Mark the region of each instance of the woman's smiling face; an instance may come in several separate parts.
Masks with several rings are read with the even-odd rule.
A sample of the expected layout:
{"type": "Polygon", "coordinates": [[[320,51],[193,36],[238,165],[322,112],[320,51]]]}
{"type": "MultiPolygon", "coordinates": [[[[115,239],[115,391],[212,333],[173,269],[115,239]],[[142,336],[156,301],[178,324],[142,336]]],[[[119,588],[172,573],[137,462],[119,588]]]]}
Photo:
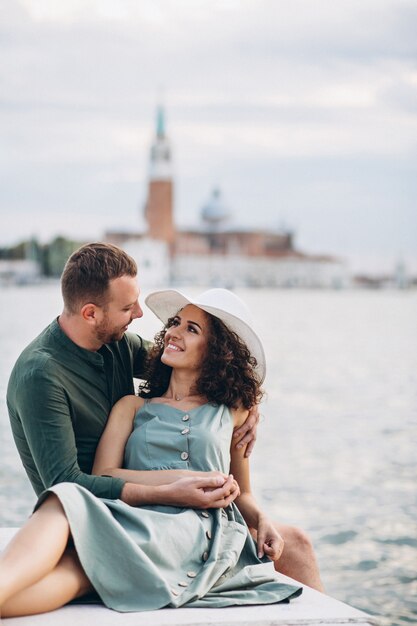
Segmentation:
{"type": "Polygon", "coordinates": [[[202,360],[206,352],[209,329],[209,323],[207,314],[201,309],[193,305],[188,305],[181,309],[173,319],[166,332],[164,340],[164,351],[161,358],[162,362],[167,365],[174,368],[189,369],[194,371],[200,369],[202,360]]]}

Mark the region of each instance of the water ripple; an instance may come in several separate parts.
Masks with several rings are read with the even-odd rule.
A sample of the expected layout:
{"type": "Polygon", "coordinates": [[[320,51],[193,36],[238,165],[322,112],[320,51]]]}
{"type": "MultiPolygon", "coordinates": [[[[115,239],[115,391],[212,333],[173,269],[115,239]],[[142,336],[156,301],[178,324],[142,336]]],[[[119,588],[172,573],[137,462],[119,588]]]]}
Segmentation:
{"type": "MultiPolygon", "coordinates": [[[[417,623],[417,470],[415,446],[417,439],[417,294],[413,292],[294,292],[242,289],[241,294],[252,308],[266,348],[268,364],[267,400],[262,408],[263,417],[252,462],[254,489],[262,505],[275,520],[300,526],[309,532],[315,544],[327,593],[374,615],[382,615],[382,626],[403,626],[417,623]]],[[[20,525],[30,513],[35,500],[16,453],[8,424],[4,398],[9,371],[19,352],[60,310],[59,286],[50,285],[33,288],[8,290],[0,296],[0,525],[20,525]],[[27,315],[29,301],[31,316],[27,315]]],[[[145,336],[149,336],[158,326],[148,313],[135,326],[145,336]]]]}

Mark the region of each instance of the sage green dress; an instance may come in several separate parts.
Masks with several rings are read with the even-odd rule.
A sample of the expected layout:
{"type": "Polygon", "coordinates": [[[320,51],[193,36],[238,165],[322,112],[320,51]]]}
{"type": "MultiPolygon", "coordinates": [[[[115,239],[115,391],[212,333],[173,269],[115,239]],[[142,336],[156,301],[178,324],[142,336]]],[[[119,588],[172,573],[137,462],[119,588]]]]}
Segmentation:
{"type": "MultiPolygon", "coordinates": [[[[232,605],[263,604],[287,601],[301,593],[301,587],[281,583],[271,561],[257,558],[256,546],[237,507],[233,504],[225,509],[202,510],[159,505],[132,507],[119,500],[99,499],[84,488],[73,483],[61,483],[43,493],[38,505],[49,491],[58,495],[68,518],[75,546],[84,570],[106,607],[122,612],[151,610],[166,607],[223,607],[232,605]]],[[[150,401],[138,411],[125,453],[125,468],[142,470],[183,469],[202,471],[219,470],[228,474],[230,463],[230,447],[233,425],[232,417],[228,407],[206,404],[186,412],[168,405],[150,401]]]]}

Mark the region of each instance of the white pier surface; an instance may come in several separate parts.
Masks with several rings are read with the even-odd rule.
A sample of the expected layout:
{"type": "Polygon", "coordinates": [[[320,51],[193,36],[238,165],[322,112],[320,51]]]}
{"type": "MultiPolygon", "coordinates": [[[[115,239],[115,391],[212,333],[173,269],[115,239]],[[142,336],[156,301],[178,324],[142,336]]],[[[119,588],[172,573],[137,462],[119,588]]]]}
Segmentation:
{"type": "MultiPolygon", "coordinates": [[[[359,624],[363,626],[378,624],[378,620],[364,613],[326,595],[304,586],[302,595],[288,604],[280,604],[206,609],[202,608],[162,609],[155,611],[128,613],[121,613],[108,609],[101,605],[70,605],[56,611],[40,615],[0,620],[3,626],[89,626],[93,625],[100,626],[211,626],[215,624],[221,626],[281,626],[314,625],[338,626],[346,624],[359,624]]],[[[0,552],[18,529],[16,528],[0,528],[0,552]]],[[[283,582],[295,582],[282,575],[283,582]]]]}

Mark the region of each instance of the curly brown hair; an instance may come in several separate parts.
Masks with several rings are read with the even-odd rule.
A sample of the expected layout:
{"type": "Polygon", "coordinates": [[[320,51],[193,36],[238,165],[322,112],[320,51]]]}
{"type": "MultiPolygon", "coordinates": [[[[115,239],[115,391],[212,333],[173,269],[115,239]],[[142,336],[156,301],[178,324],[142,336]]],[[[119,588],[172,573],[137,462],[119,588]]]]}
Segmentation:
{"type": "MultiPolygon", "coordinates": [[[[230,408],[242,407],[249,409],[261,400],[263,393],[260,382],[255,370],[257,363],[256,359],[250,353],[245,343],[218,318],[205,312],[208,322],[208,337],[206,353],[202,359],[202,367],[200,375],[193,389],[194,393],[205,396],[209,402],[217,404],[224,404],[230,408]]],[[[142,397],[161,397],[167,389],[169,384],[172,368],[161,361],[161,357],[164,350],[164,340],[167,329],[172,325],[174,318],[170,318],[166,326],[155,336],[154,345],[149,354],[145,368],[144,381],[140,384],[139,393],[142,397]]]]}

